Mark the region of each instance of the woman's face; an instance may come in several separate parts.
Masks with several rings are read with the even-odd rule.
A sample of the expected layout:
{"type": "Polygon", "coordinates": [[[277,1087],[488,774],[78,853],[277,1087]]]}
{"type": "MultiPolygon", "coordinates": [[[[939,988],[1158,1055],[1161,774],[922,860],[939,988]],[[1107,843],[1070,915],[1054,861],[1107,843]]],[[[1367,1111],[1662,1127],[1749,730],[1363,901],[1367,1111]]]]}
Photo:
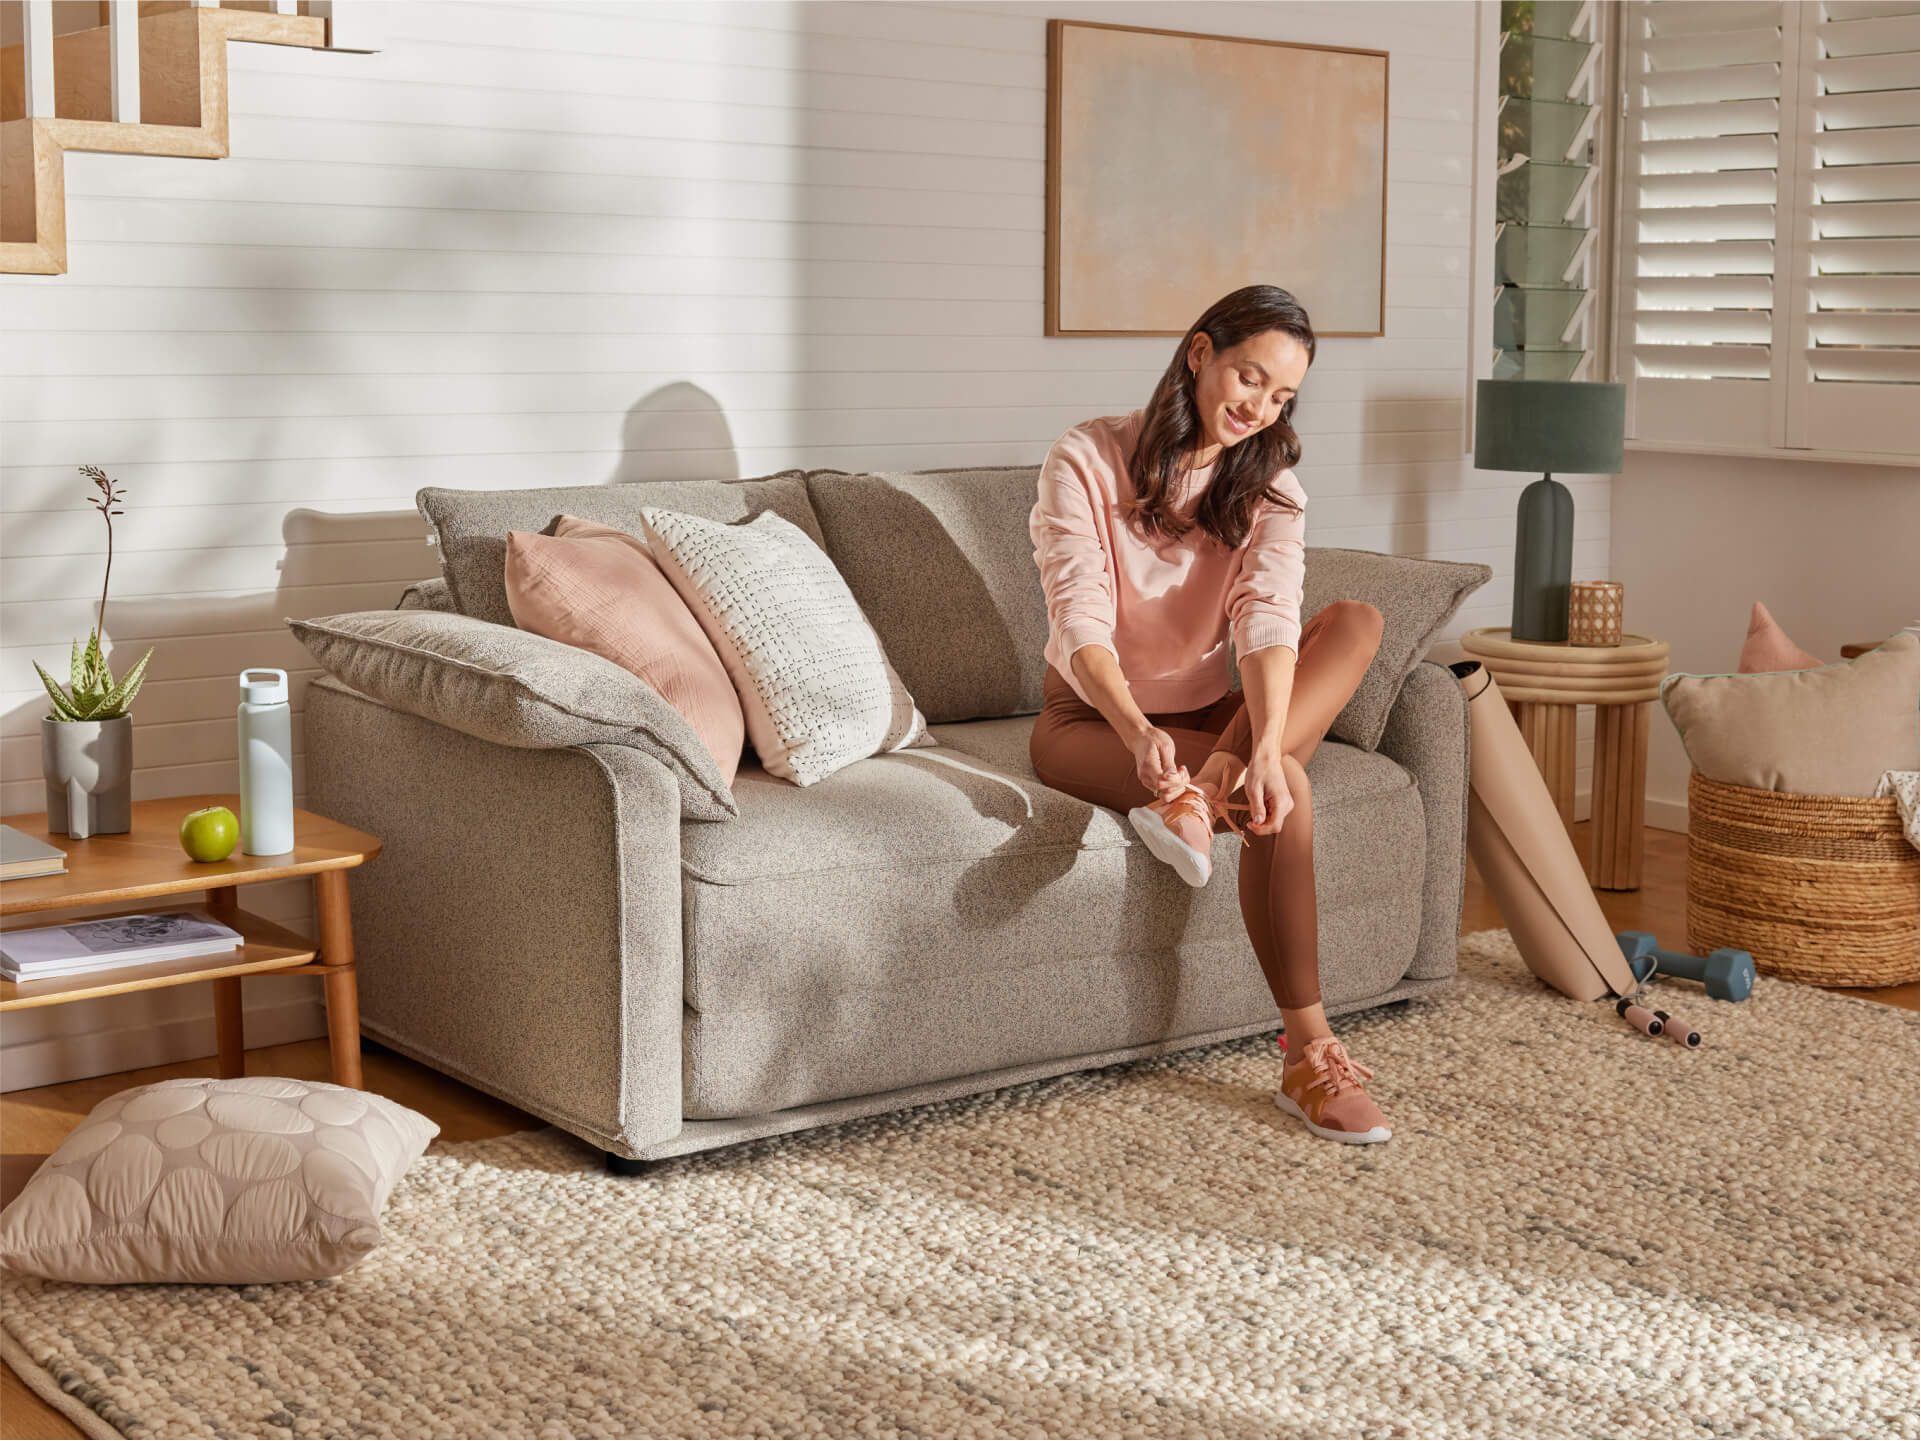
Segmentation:
{"type": "Polygon", "coordinates": [[[1213,455],[1212,446],[1232,446],[1277,421],[1282,407],[1295,396],[1310,363],[1307,351],[1296,338],[1282,331],[1269,331],[1252,336],[1228,350],[1215,351],[1209,335],[1198,331],[1191,341],[1186,362],[1195,375],[1195,400],[1204,437],[1203,456],[1213,455]]]}

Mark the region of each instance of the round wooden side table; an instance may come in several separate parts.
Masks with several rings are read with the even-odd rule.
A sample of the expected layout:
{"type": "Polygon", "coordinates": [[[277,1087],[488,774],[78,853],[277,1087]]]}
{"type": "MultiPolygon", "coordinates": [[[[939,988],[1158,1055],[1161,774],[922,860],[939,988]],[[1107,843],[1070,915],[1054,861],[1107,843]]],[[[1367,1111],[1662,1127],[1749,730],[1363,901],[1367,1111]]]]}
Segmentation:
{"type": "Polygon", "coordinates": [[[1657,698],[1668,663],[1669,643],[1627,632],[1620,646],[1589,646],[1512,640],[1506,627],[1470,630],[1459,639],[1464,653],[1484,664],[1508,702],[1566,826],[1573,824],[1578,706],[1596,706],[1592,784],[1592,820],[1587,871],[1591,884],[1599,889],[1632,890],[1641,886],[1649,703],[1657,698]]]}

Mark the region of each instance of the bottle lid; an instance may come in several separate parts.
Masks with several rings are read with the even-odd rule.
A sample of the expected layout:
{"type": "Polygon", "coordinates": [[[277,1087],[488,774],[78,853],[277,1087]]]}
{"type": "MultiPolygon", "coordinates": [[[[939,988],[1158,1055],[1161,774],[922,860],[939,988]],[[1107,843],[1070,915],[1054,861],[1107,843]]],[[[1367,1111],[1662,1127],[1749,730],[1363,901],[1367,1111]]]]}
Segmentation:
{"type": "Polygon", "coordinates": [[[243,701],[250,704],[267,705],[288,703],[288,677],[284,670],[265,668],[251,668],[240,673],[239,679],[243,701]]]}

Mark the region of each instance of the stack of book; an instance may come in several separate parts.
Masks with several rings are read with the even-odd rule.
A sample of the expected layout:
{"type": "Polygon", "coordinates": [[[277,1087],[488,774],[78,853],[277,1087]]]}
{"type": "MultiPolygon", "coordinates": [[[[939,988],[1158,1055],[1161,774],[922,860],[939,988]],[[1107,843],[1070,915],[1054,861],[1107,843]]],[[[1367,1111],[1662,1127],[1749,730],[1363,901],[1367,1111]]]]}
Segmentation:
{"type": "Polygon", "coordinates": [[[65,853],[59,849],[9,826],[0,825],[0,881],[66,873],[65,853]]]}
{"type": "Polygon", "coordinates": [[[76,976],[238,949],[245,940],[239,933],[201,912],[177,912],[110,916],[0,933],[0,977],[18,983],[76,976]]]}

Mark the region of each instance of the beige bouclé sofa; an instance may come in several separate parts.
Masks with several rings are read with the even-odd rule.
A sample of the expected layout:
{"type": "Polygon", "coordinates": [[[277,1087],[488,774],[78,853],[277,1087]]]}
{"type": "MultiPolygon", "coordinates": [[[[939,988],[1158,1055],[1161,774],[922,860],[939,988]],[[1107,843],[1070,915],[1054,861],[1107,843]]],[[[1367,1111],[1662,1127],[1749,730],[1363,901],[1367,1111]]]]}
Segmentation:
{"type": "MultiPolygon", "coordinates": [[[[1212,883],[1193,891],[1141,847],[1124,817],[1045,787],[1030,770],[1027,739],[1039,706],[1047,615],[1027,529],[1035,466],[879,475],[818,471],[762,478],[491,492],[423,491],[420,503],[440,543],[443,579],[411,590],[401,610],[292,623],[329,670],[309,688],[305,717],[310,808],[384,839],[352,890],[363,1029],[373,1039],[546,1119],[626,1161],[652,1160],[1274,1028],[1279,1020],[1238,913],[1236,842],[1217,836],[1212,883]],[[634,726],[574,699],[556,724],[525,719],[529,694],[582,682],[621,695],[608,662],[513,630],[499,582],[508,530],[542,530],[567,513],[636,531],[642,504],[737,520],[774,508],[816,537],[848,581],[939,743],[865,759],[806,789],[766,775],[748,754],[728,796],[700,781],[669,718],[634,726]],[[505,684],[517,709],[493,706],[505,684]]],[[[1384,1004],[1442,987],[1454,972],[1463,878],[1468,754],[1465,701],[1451,673],[1421,657],[1488,568],[1309,547],[1304,617],[1343,595],[1377,605],[1387,628],[1373,670],[1311,762],[1323,989],[1330,1014],[1384,1004]]]]}

